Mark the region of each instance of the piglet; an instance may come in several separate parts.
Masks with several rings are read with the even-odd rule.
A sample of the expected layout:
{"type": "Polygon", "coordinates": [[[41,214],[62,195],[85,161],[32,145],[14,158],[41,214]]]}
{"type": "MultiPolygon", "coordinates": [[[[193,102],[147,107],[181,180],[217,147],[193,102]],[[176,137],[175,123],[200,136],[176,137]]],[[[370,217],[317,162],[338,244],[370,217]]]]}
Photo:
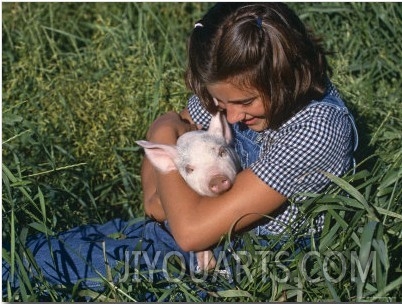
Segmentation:
{"type": "MultiPolygon", "coordinates": [[[[232,136],[230,128],[225,117],[219,111],[211,120],[209,128],[207,131],[200,130],[188,132],[178,138],[176,145],[168,145],[158,144],[142,140],[136,142],[145,149],[146,155],[155,168],[164,173],[174,170],[178,170],[181,175],[190,187],[200,195],[209,196],[216,196],[230,189],[240,168],[240,164],[237,155],[231,145],[232,140],[232,136]]],[[[202,252],[197,252],[197,259],[199,270],[207,270],[215,267],[216,261],[211,251],[204,251],[202,252]]]]}

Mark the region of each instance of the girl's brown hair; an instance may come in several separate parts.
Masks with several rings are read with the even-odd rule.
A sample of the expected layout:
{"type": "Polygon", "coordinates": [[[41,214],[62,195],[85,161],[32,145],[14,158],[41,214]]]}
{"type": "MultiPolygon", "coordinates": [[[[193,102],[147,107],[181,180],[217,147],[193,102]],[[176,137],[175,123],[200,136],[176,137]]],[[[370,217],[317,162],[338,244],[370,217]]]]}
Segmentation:
{"type": "Polygon", "coordinates": [[[186,72],[186,84],[199,98],[209,112],[215,113],[217,108],[207,90],[206,85],[222,81],[227,81],[244,88],[256,88],[261,94],[264,104],[268,126],[274,129],[278,128],[293,115],[314,99],[320,99],[325,92],[328,66],[323,49],[316,38],[308,31],[295,13],[284,4],[278,3],[220,3],[211,8],[203,19],[198,22],[190,37],[188,47],[188,66],[186,72]]]}

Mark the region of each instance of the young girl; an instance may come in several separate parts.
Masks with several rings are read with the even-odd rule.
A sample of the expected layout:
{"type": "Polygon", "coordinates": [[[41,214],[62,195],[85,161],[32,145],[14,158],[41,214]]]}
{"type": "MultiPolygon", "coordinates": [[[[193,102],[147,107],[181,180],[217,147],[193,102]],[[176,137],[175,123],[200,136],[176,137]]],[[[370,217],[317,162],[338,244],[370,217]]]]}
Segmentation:
{"type": "MultiPolygon", "coordinates": [[[[89,225],[76,228],[51,238],[40,235],[30,239],[27,245],[32,251],[39,269],[50,283],[69,285],[80,281],[83,287],[98,288],[102,286],[100,275],[106,276],[105,257],[112,268],[119,261],[125,261],[128,253],[138,249],[146,253],[154,268],[163,267],[163,257],[170,252],[180,252],[189,267],[196,267],[193,252],[213,247],[230,231],[233,223],[235,231],[253,229],[259,235],[273,234],[285,237],[291,235],[317,235],[322,228],[324,215],[317,217],[313,223],[305,223],[299,215],[298,204],[302,203],[303,197],[297,194],[307,192],[322,193],[331,182],[322,172],[329,172],[340,177],[353,166],[352,154],[357,145],[357,135],[353,119],[328,77],[328,67],[324,52],[317,40],[305,27],[297,16],[286,5],[278,3],[221,3],[212,7],[202,19],[195,24],[189,40],[186,82],[195,95],[190,98],[187,107],[179,114],[170,112],[158,118],[149,129],[147,139],[157,143],[174,144],[180,135],[201,125],[207,129],[212,114],[222,110],[233,129],[236,150],[239,155],[243,169],[238,175],[231,189],[217,197],[202,197],[195,193],[184,181],[177,171],[166,174],[159,173],[144,158],[142,176],[146,214],[152,219],[130,225],[120,220],[114,220],[103,225],[89,225]],[[125,238],[113,238],[117,232],[123,234],[125,238]],[[272,221],[263,216],[270,215],[272,221]]],[[[3,281],[9,279],[8,265],[3,262],[3,281]]]]}
{"type": "MultiPolygon", "coordinates": [[[[190,190],[177,173],[164,175],[153,172],[145,160],[143,174],[146,213],[160,220],[167,219],[176,242],[185,250],[201,250],[216,243],[238,219],[237,230],[252,227],[266,214],[274,216],[275,220],[257,226],[256,233],[267,234],[294,233],[303,222],[293,222],[298,213],[297,205],[289,203],[288,199],[301,200],[294,195],[305,192],[319,193],[325,190],[330,182],[321,172],[328,172],[340,176],[352,166],[352,154],[357,144],[354,122],[336,90],[328,79],[328,67],[323,50],[294,13],[284,4],[259,4],[223,3],[215,6],[196,24],[189,41],[189,61],[186,78],[188,86],[196,95],[189,99],[188,107],[179,114],[169,113],[155,121],[148,134],[148,139],[155,142],[174,144],[178,136],[189,129],[185,121],[202,125],[206,129],[212,112],[223,111],[233,128],[236,148],[242,162],[243,171],[239,173],[232,188],[219,197],[201,197],[190,190]]],[[[309,230],[313,232],[320,232],[324,220],[322,216],[317,218],[309,230]]]]}

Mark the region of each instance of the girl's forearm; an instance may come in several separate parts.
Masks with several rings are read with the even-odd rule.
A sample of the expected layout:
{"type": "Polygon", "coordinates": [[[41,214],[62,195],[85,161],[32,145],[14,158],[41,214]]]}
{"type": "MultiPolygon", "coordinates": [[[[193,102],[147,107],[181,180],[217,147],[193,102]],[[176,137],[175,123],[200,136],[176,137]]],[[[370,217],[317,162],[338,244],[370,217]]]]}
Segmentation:
{"type": "Polygon", "coordinates": [[[157,173],[156,176],[156,182],[161,200],[161,202],[174,237],[176,241],[182,249],[187,250],[187,241],[188,241],[195,237],[192,234],[194,229],[199,231],[199,220],[202,215],[198,212],[201,197],[186,184],[184,180],[176,170],[167,174],[157,173]]]}
{"type": "Polygon", "coordinates": [[[166,220],[166,216],[156,189],[155,180],[155,174],[154,169],[148,160],[148,159],[144,158],[142,166],[141,177],[143,193],[144,210],[146,215],[160,222],[166,220]]]}

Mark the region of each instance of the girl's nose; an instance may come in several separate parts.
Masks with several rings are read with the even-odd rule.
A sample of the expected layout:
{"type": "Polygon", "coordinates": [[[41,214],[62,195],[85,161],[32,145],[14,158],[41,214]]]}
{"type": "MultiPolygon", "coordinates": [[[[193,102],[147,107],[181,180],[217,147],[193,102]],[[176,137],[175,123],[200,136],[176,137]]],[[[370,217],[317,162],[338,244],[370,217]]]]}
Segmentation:
{"type": "Polygon", "coordinates": [[[238,122],[244,119],[245,115],[246,114],[237,107],[233,105],[230,105],[226,107],[226,113],[227,121],[231,124],[237,123],[238,122]]]}

